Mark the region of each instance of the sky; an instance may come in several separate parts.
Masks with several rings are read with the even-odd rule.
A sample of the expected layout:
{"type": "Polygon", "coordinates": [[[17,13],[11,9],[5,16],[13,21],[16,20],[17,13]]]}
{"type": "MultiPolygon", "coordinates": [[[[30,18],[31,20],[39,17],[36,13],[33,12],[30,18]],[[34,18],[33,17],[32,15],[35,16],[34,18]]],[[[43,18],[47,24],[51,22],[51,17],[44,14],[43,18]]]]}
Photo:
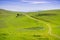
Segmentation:
{"type": "Polygon", "coordinates": [[[0,0],[0,9],[4,9],[14,11],[29,12],[32,11],[37,11],[46,10],[59,9],[60,9],[60,0],[0,0]]]}

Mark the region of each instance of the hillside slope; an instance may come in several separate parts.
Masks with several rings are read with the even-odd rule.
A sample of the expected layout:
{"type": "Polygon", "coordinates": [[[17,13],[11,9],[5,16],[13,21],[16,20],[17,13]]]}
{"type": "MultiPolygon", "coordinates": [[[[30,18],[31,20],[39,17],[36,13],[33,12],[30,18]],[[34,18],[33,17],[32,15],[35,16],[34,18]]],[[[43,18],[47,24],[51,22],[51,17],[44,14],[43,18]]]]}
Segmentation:
{"type": "Polygon", "coordinates": [[[27,14],[33,17],[44,21],[51,22],[51,23],[60,25],[60,10],[48,10],[46,11],[39,11],[41,12],[37,11],[39,12],[33,12],[27,14]]]}
{"type": "MultiPolygon", "coordinates": [[[[55,11],[55,12],[50,14],[51,11],[50,12],[47,11],[46,12],[29,12],[29,13],[24,13],[24,12],[13,12],[13,11],[7,11],[7,10],[0,9],[0,40],[60,40],[59,36],[60,37],[60,28],[59,27],[60,27],[60,23],[59,22],[60,22],[59,20],[60,20],[59,16],[60,17],[60,15],[57,15],[60,14],[60,12],[55,11]],[[55,35],[51,35],[49,34],[50,32],[49,30],[51,28],[52,29],[52,33],[57,35],[56,36],[55,35]],[[17,15],[17,13],[19,13],[19,16],[17,18],[16,15],[17,15]],[[24,14],[27,14],[27,16],[25,15],[24,14]],[[34,19],[37,19],[37,20],[34,20],[34,19]],[[47,14],[46,12],[48,12],[47,14]],[[48,22],[47,24],[46,22],[48,22]],[[59,13],[57,14],[57,13],[59,13]],[[38,21],[38,20],[40,20],[38,21]],[[48,28],[48,27],[50,27],[48,28]],[[23,13],[23,14],[22,14],[23,13]],[[53,20],[54,19],[54,20],[53,20]],[[55,21],[55,22],[54,21],[55,21]],[[50,25],[51,24],[51,25],[50,25]],[[48,32],[49,32],[49,33],[48,32]],[[58,38],[57,38],[58,37],[58,38]]],[[[53,11],[52,11],[53,12],[53,11]]]]}

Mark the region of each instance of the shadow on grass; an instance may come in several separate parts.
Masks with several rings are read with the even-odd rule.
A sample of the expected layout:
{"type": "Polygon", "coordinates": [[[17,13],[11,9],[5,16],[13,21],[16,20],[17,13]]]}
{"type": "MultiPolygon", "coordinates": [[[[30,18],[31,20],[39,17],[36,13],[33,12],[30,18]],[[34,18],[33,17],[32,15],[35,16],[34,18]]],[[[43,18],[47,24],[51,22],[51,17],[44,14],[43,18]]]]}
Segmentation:
{"type": "Polygon", "coordinates": [[[37,40],[49,40],[49,38],[37,38],[37,40]]]}
{"type": "Polygon", "coordinates": [[[59,25],[59,24],[52,22],[43,18],[38,18],[34,16],[30,16],[33,18],[38,19],[36,20],[41,20],[46,22],[54,24],[59,25]]]}
{"type": "Polygon", "coordinates": [[[43,35],[34,35],[32,36],[38,39],[36,40],[49,40],[49,38],[45,38],[41,36],[43,35]]]}
{"type": "Polygon", "coordinates": [[[45,28],[43,27],[32,27],[30,28],[25,28],[23,29],[32,30],[43,30],[45,28]]]}
{"type": "Polygon", "coordinates": [[[57,14],[37,14],[39,15],[35,15],[38,16],[55,16],[57,14]]]}
{"type": "Polygon", "coordinates": [[[0,40],[6,40],[8,36],[8,34],[6,33],[0,33],[0,40]]]}

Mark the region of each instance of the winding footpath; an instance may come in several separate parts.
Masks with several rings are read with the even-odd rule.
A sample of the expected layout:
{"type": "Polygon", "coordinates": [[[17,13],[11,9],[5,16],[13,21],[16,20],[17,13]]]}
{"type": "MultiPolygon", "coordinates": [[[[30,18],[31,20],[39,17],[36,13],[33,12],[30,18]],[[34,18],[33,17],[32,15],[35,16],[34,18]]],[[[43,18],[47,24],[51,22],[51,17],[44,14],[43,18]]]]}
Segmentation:
{"type": "MultiPolygon", "coordinates": [[[[48,29],[48,34],[52,36],[60,39],[60,36],[57,35],[52,33],[52,29],[50,23],[44,21],[42,22],[46,22],[45,23],[47,26],[49,30],[48,29]]],[[[32,17],[24,13],[21,13],[24,15],[31,19],[32,19],[39,22],[40,20],[32,17]]],[[[42,20],[41,19],[41,21],[42,21],[42,20]]]]}

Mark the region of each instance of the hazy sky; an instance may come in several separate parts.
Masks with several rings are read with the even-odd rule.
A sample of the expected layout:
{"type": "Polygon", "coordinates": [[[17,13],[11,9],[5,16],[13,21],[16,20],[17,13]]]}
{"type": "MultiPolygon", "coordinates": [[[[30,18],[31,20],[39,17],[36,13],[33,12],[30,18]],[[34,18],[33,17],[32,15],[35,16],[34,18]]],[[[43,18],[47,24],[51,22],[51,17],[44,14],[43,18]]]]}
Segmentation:
{"type": "Polygon", "coordinates": [[[0,0],[0,9],[5,9],[15,11],[24,11],[25,12],[32,11],[45,10],[56,9],[60,9],[60,0],[0,0]]]}

